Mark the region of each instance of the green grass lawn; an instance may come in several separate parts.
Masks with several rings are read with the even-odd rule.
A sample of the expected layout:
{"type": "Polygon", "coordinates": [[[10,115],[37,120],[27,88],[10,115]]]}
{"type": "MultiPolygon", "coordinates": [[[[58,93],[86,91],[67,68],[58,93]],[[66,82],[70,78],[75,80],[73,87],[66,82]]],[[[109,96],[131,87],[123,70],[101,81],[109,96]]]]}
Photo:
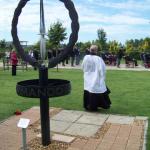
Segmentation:
{"type": "MultiPolygon", "coordinates": [[[[127,114],[126,115],[138,116],[137,115],[150,117],[150,72],[123,71],[116,71],[110,70],[112,71],[107,71],[107,84],[111,91],[110,97],[112,101],[112,107],[108,110],[99,110],[100,113],[127,114]]],[[[11,72],[5,71],[0,70],[0,120],[7,118],[12,115],[15,111],[17,109],[25,110],[26,109],[39,104],[39,100],[37,99],[24,98],[17,95],[15,90],[16,84],[19,81],[30,79],[38,78],[38,74],[37,71],[18,71],[17,76],[13,77],[11,76],[11,72]]],[[[53,78],[66,79],[70,80],[72,85],[72,91],[70,95],[56,98],[50,98],[50,106],[59,107],[66,109],[80,110],[84,110],[82,106],[83,82],[83,75],[81,70],[65,70],[59,69],[58,73],[55,68],[49,71],[49,78],[53,78]]],[[[148,136],[149,138],[148,149],[150,149],[150,127],[149,128],[148,136]]],[[[150,125],[150,120],[148,124],[150,125]]]]}

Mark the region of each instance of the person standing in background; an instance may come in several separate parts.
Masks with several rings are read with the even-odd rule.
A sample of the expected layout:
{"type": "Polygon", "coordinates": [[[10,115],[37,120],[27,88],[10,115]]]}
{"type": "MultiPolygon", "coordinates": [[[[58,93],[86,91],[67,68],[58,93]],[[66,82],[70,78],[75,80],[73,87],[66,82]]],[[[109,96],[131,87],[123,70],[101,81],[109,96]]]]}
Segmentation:
{"type": "Polygon", "coordinates": [[[9,62],[10,57],[10,53],[7,49],[5,52],[5,57],[7,65],[9,62]]]}
{"type": "Polygon", "coordinates": [[[75,54],[75,64],[78,65],[80,64],[80,52],[79,48],[76,47],[74,50],[75,54]]]}
{"type": "Polygon", "coordinates": [[[75,54],[75,47],[74,47],[70,54],[71,60],[71,66],[74,67],[75,54]]]}
{"type": "Polygon", "coordinates": [[[12,76],[16,76],[16,67],[18,63],[18,60],[17,55],[15,51],[16,50],[12,50],[12,52],[10,54],[10,58],[12,66],[12,76]]]}
{"type": "Polygon", "coordinates": [[[121,60],[124,54],[123,49],[122,47],[121,47],[118,52],[117,55],[117,67],[120,68],[120,66],[121,60]]]}
{"type": "MultiPolygon", "coordinates": [[[[37,59],[35,60],[38,61],[39,59],[39,54],[37,50],[33,50],[33,58],[37,59]]],[[[38,67],[34,66],[34,70],[37,70],[37,68],[38,67]]]]}

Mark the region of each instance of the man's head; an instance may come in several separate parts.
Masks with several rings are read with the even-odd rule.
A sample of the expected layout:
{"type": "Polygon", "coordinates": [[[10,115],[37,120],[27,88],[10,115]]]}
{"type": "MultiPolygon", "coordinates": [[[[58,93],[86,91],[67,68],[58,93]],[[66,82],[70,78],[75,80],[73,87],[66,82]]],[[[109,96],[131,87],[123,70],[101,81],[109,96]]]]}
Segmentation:
{"type": "Polygon", "coordinates": [[[96,45],[91,45],[90,50],[91,53],[96,54],[97,54],[98,48],[98,46],[96,45]]]}

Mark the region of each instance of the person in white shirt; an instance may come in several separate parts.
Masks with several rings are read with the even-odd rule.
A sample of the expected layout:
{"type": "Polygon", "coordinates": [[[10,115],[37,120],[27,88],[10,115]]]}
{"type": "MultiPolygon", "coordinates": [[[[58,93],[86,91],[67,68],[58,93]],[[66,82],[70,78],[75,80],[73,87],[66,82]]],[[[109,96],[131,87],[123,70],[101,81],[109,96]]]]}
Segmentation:
{"type": "Polygon", "coordinates": [[[111,103],[108,93],[109,95],[110,91],[106,86],[105,81],[106,69],[105,64],[102,58],[98,56],[97,55],[98,47],[95,45],[91,45],[90,50],[90,54],[85,56],[82,63],[82,67],[84,75],[84,97],[83,95],[84,107],[87,111],[88,110],[96,111],[98,107],[102,107],[102,108],[106,109],[110,108],[111,103]]]}

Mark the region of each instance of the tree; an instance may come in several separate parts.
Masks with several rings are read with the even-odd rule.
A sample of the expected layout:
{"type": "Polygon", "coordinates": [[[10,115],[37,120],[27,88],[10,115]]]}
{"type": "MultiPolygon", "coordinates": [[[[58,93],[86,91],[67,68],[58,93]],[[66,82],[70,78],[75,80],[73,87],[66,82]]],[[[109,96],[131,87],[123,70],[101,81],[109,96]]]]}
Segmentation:
{"type": "Polygon", "coordinates": [[[115,41],[109,41],[108,45],[109,47],[109,52],[113,53],[117,53],[119,45],[117,41],[113,40],[115,41]]]}
{"type": "Polygon", "coordinates": [[[66,28],[64,28],[61,22],[57,21],[57,22],[51,25],[49,30],[48,31],[48,39],[47,43],[48,41],[47,45],[49,46],[49,48],[55,49],[60,47],[62,40],[63,42],[66,38],[67,33],[66,32],[66,28]]]}
{"type": "Polygon", "coordinates": [[[101,51],[106,51],[107,49],[107,45],[106,40],[107,42],[106,33],[104,30],[105,29],[100,28],[102,29],[98,29],[97,31],[98,39],[97,38],[96,42],[99,47],[101,51]]]}
{"type": "Polygon", "coordinates": [[[1,40],[0,41],[0,48],[6,48],[6,43],[5,39],[1,40]]]}
{"type": "Polygon", "coordinates": [[[134,51],[134,42],[132,38],[131,40],[127,40],[125,44],[126,46],[126,50],[127,54],[129,54],[134,51]]]}
{"type": "Polygon", "coordinates": [[[150,52],[150,38],[146,37],[148,38],[145,38],[143,42],[143,46],[142,46],[144,51],[146,52],[150,52]]]}
{"type": "Polygon", "coordinates": [[[88,48],[90,48],[91,44],[91,42],[89,41],[84,43],[80,42],[76,43],[76,45],[79,49],[80,48],[81,53],[82,52],[86,52],[84,51],[88,48]]]}

